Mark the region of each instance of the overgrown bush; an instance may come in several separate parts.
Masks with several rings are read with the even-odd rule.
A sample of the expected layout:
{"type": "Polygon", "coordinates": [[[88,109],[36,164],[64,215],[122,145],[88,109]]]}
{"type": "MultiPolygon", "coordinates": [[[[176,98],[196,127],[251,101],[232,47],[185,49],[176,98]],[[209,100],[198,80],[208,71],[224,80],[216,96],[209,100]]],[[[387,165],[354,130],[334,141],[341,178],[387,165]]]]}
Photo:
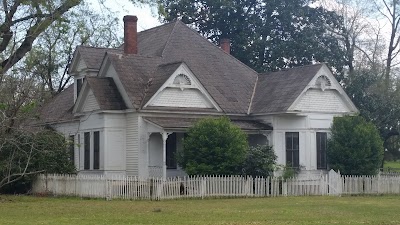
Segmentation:
{"type": "Polygon", "coordinates": [[[331,128],[331,137],[328,141],[328,147],[327,152],[329,167],[335,170],[340,170],[341,174],[352,175],[371,175],[376,174],[382,163],[384,150],[382,141],[376,127],[371,123],[365,121],[365,119],[359,116],[346,116],[342,117],[338,117],[334,118],[332,127],[331,128]]]}
{"type": "Polygon", "coordinates": [[[243,167],[243,171],[244,175],[255,176],[260,176],[265,177],[272,176],[275,169],[277,156],[276,156],[272,146],[264,145],[258,145],[255,147],[250,147],[246,155],[243,167]]]}
{"type": "Polygon", "coordinates": [[[63,136],[53,131],[47,130],[36,133],[26,132],[15,132],[0,136],[0,192],[5,193],[23,193],[30,190],[32,182],[35,177],[38,173],[75,173],[75,167],[73,163],[69,158],[69,154],[67,150],[68,144],[63,136]]]}
{"type": "Polygon", "coordinates": [[[187,137],[184,140],[184,149],[178,155],[178,163],[185,171],[189,175],[228,175],[241,174],[242,167],[248,147],[247,136],[240,128],[231,123],[228,117],[222,117],[220,118],[208,118],[200,120],[192,127],[189,129],[187,137]]]}

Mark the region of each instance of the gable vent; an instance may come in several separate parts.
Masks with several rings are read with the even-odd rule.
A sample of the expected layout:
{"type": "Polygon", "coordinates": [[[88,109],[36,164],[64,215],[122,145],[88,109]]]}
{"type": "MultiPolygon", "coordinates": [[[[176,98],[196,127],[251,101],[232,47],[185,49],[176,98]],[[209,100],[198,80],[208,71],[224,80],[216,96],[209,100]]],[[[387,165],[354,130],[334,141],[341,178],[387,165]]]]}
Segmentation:
{"type": "Polygon", "coordinates": [[[173,82],[173,84],[180,85],[191,85],[191,81],[189,77],[187,75],[183,74],[178,74],[175,78],[173,82]]]}
{"type": "Polygon", "coordinates": [[[324,91],[326,88],[331,86],[331,82],[329,78],[327,76],[323,75],[320,76],[316,79],[315,86],[322,89],[324,91]]]}

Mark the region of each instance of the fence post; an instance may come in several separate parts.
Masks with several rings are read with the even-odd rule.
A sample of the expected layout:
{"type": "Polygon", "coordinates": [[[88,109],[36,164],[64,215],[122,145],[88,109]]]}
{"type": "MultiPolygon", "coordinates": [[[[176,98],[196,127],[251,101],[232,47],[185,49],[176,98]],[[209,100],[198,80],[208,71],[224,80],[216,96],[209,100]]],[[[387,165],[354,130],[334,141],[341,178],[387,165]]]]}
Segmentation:
{"type": "Polygon", "coordinates": [[[112,192],[110,183],[107,175],[105,178],[105,179],[106,199],[108,201],[112,200],[111,193],[112,192]]]}
{"type": "Polygon", "coordinates": [[[381,188],[381,178],[380,180],[381,177],[379,173],[377,176],[376,182],[377,180],[377,184],[378,194],[381,194],[382,193],[381,188]]]}
{"type": "Polygon", "coordinates": [[[245,183],[245,196],[249,196],[250,194],[250,183],[251,177],[249,176],[248,175],[245,183]]]}
{"type": "Polygon", "coordinates": [[[288,193],[288,189],[287,187],[288,185],[287,180],[282,179],[281,181],[282,183],[282,195],[287,197],[288,193]]]}
{"type": "Polygon", "coordinates": [[[342,189],[343,179],[341,175],[340,171],[339,169],[337,174],[338,174],[337,180],[338,178],[337,184],[337,188],[338,196],[341,196],[343,191],[342,189]]]}
{"type": "Polygon", "coordinates": [[[200,193],[202,199],[204,198],[206,193],[205,194],[206,184],[206,179],[203,175],[201,178],[200,193]]]}

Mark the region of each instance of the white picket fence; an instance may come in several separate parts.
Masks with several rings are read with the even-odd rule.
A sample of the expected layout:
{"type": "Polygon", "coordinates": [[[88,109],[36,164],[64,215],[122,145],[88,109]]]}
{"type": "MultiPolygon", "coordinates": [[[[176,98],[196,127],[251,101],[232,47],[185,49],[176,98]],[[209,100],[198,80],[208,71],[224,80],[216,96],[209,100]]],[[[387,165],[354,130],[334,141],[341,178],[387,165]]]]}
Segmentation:
{"type": "Polygon", "coordinates": [[[377,176],[342,176],[342,194],[383,194],[400,194],[400,176],[384,175],[379,175],[377,176]]]}
{"type": "Polygon", "coordinates": [[[132,200],[141,199],[159,200],[166,199],[191,198],[248,197],[302,196],[315,195],[369,194],[400,194],[400,177],[368,176],[343,176],[331,170],[328,174],[315,177],[300,178],[283,180],[279,178],[272,178],[233,176],[211,176],[174,178],[162,179],[158,178],[146,179],[128,176],[118,176],[108,177],[96,175],[40,175],[34,183],[32,192],[38,194],[51,194],[59,196],[73,196],[95,198],[118,199],[128,199],[132,200]]]}

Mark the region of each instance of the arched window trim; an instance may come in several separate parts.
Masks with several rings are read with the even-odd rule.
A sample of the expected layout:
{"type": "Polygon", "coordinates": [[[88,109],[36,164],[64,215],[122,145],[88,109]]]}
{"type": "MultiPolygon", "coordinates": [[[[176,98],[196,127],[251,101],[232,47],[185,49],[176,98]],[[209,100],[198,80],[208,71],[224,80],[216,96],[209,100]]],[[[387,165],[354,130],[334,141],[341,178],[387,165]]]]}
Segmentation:
{"type": "Polygon", "coordinates": [[[323,91],[328,88],[331,88],[332,86],[331,80],[325,75],[321,75],[316,79],[315,84],[316,87],[321,89],[323,91]]]}
{"type": "Polygon", "coordinates": [[[186,88],[196,88],[191,78],[187,75],[183,73],[179,73],[181,74],[178,74],[174,77],[173,82],[167,87],[177,88],[181,88],[179,89],[183,90],[186,88]]]}

